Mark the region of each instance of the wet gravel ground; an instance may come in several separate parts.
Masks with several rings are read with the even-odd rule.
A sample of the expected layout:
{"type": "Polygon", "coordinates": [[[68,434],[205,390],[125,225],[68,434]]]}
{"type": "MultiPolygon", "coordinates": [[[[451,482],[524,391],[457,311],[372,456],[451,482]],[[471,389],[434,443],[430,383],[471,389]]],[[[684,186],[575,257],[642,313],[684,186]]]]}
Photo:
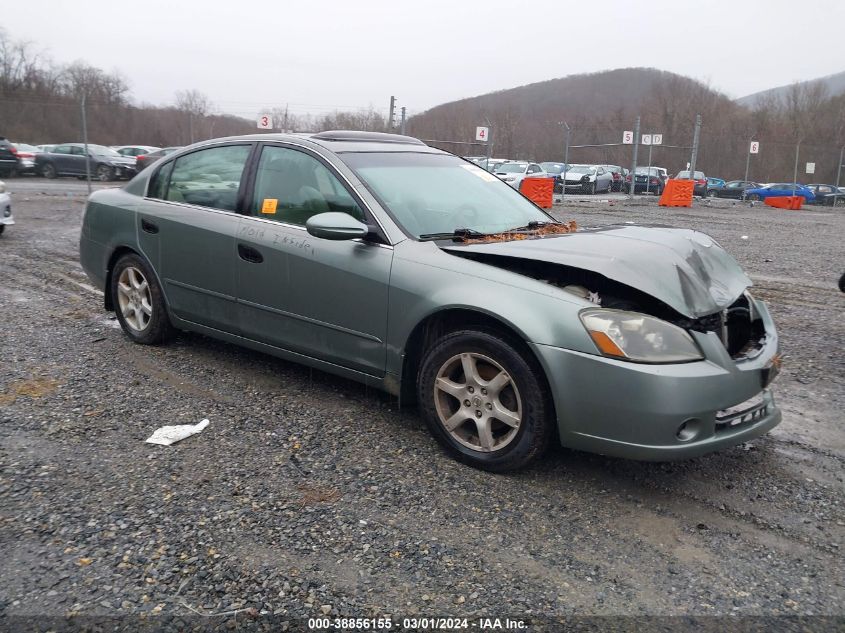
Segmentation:
{"type": "MultiPolygon", "coordinates": [[[[133,346],[103,310],[76,260],[84,195],[31,186],[14,195],[15,224],[0,239],[0,627],[16,629],[45,617],[128,616],[119,622],[188,628],[208,623],[230,627],[274,615],[273,629],[306,629],[306,616],[465,616],[474,624],[479,616],[528,618],[534,630],[556,630],[570,616],[839,616],[804,621],[809,630],[836,630],[845,612],[842,544],[845,525],[843,404],[845,301],[835,284],[844,267],[845,214],[814,209],[792,212],[718,202],[687,209],[659,209],[651,201],[569,202],[554,213],[585,226],[629,221],[670,224],[707,231],[744,265],[779,326],[786,363],[774,389],[784,413],[784,423],[762,439],[717,454],[674,464],[641,463],[557,449],[528,471],[504,476],[475,471],[446,457],[426,432],[414,409],[398,409],[393,398],[338,378],[200,336],[182,335],[168,347],[133,346]],[[158,425],[197,423],[208,416],[212,424],[202,433],[169,448],[143,443],[158,425]]],[[[775,627],[785,631],[792,620],[778,620],[775,627]]],[[[675,631],[682,622],[664,620],[675,631]]]]}

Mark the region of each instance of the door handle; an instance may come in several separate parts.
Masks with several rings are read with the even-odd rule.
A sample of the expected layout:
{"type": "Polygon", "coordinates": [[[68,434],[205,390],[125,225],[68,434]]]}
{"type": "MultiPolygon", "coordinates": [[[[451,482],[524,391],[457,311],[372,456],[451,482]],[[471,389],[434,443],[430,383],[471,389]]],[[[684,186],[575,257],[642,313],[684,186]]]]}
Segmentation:
{"type": "Polygon", "coordinates": [[[241,259],[250,263],[263,263],[263,255],[257,250],[249,246],[242,244],[238,244],[238,254],[241,259]]]}
{"type": "Polygon", "coordinates": [[[141,227],[143,231],[152,234],[157,234],[159,231],[159,227],[154,223],[142,218],[141,221],[141,227]]]}

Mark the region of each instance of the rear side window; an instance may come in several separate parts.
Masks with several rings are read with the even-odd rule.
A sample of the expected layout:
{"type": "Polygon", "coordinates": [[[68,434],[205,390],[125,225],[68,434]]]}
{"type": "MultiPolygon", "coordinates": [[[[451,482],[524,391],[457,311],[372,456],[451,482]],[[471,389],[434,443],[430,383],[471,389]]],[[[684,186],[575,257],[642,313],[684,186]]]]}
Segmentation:
{"type": "Polygon", "coordinates": [[[251,145],[235,145],[204,149],[182,156],[162,167],[155,176],[155,181],[150,183],[149,196],[167,200],[229,211],[237,211],[238,193],[245,165],[251,149],[251,145]]]}

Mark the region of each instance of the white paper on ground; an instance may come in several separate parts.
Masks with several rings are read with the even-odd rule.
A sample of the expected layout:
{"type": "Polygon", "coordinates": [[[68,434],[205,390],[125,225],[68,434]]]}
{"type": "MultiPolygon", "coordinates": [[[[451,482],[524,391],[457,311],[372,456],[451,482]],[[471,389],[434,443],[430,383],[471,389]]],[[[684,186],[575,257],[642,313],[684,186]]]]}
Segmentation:
{"type": "Polygon", "coordinates": [[[209,419],[204,419],[196,425],[184,425],[166,426],[156,429],[152,435],[145,441],[149,443],[167,446],[200,432],[210,424],[209,419]]]}

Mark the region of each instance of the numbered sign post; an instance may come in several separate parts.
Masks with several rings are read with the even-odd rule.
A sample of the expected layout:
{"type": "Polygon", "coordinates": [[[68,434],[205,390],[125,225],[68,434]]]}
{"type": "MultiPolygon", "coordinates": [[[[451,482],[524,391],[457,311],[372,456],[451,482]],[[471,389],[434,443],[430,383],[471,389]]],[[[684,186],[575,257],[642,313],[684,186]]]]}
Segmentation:
{"type": "Polygon", "coordinates": [[[633,144],[634,138],[634,132],[632,131],[624,131],[623,134],[623,138],[622,143],[625,144],[633,144]]]}
{"type": "Polygon", "coordinates": [[[753,140],[749,142],[749,150],[747,155],[746,162],[745,178],[743,182],[743,187],[742,200],[744,201],[746,198],[746,191],[748,187],[747,183],[749,176],[750,159],[752,154],[759,154],[759,141],[753,141],[753,140]]]}
{"type": "Polygon", "coordinates": [[[815,172],[815,163],[813,162],[807,162],[806,165],[806,173],[809,174],[814,174],[815,172]]]}
{"type": "Polygon", "coordinates": [[[643,134],[641,138],[641,144],[644,145],[649,145],[649,147],[652,143],[652,135],[650,134],[643,134]]]}
{"type": "Polygon", "coordinates": [[[485,142],[488,140],[489,132],[488,127],[483,127],[479,126],[481,127],[476,127],[476,132],[475,141],[481,141],[485,142]]]}
{"type": "Polygon", "coordinates": [[[661,145],[662,143],[662,134],[652,134],[651,137],[651,144],[654,145],[661,145]]]}
{"type": "Polygon", "coordinates": [[[257,120],[257,128],[260,129],[269,130],[273,129],[273,125],[272,116],[269,114],[260,114],[257,120]]]}

